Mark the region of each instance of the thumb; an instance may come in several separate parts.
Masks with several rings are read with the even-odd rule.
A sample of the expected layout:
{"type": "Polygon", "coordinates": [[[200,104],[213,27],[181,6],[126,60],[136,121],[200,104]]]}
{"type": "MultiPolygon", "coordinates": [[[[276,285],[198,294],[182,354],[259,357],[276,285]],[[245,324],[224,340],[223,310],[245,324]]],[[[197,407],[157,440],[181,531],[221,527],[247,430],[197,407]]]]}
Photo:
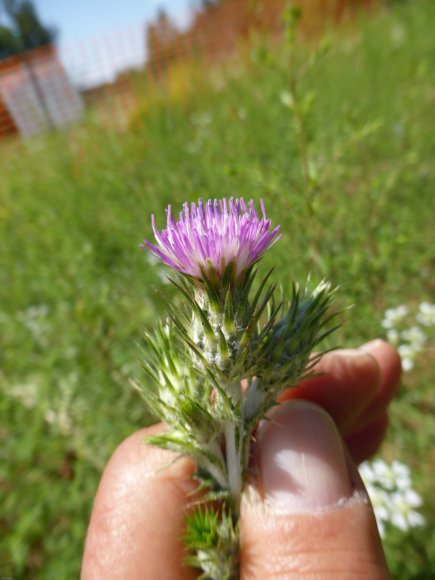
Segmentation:
{"type": "Polygon", "coordinates": [[[242,562],[242,578],[256,579],[273,578],[319,578],[323,580],[351,578],[378,580],[390,578],[388,572],[373,512],[357,470],[351,463],[334,423],[328,414],[318,406],[301,400],[283,403],[270,416],[270,420],[260,426],[258,444],[259,482],[248,490],[243,500],[241,520],[242,562]]]}

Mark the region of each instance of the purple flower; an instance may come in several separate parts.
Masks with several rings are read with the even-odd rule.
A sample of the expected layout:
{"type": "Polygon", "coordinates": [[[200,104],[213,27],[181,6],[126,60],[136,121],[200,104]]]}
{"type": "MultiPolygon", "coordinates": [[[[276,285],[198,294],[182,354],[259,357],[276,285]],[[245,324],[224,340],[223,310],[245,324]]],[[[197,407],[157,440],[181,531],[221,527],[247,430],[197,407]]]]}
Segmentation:
{"type": "Polygon", "coordinates": [[[259,260],[267,249],[282,236],[278,235],[279,226],[271,230],[271,221],[266,218],[264,203],[260,202],[262,213],[261,219],[257,214],[252,199],[247,206],[243,198],[235,199],[231,198],[229,202],[225,199],[208,200],[206,204],[199,198],[198,204],[185,202],[178,222],[173,218],[170,205],[166,210],[167,226],[160,231],[156,228],[154,214],[152,218],[152,225],[157,244],[156,246],[145,239],[142,248],[147,248],[162,260],[166,264],[185,274],[201,279],[204,273],[208,274],[214,271],[220,278],[231,261],[235,266],[235,278],[237,279],[254,263],[259,260]]]}

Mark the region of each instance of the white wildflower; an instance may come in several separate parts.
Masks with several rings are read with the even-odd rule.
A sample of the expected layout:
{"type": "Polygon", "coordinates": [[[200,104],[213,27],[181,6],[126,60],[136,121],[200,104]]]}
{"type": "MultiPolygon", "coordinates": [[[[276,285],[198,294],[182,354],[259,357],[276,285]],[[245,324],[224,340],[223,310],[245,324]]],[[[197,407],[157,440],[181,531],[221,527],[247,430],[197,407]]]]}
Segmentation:
{"type": "Polygon", "coordinates": [[[405,341],[409,343],[414,350],[418,351],[422,348],[426,340],[426,335],[419,326],[414,326],[401,332],[400,337],[405,341]]]}
{"type": "Polygon", "coordinates": [[[416,527],[423,526],[425,523],[425,518],[419,512],[415,511],[410,511],[408,514],[407,519],[410,527],[416,527]]]}
{"type": "Polygon", "coordinates": [[[40,305],[33,305],[23,311],[19,312],[17,318],[27,329],[34,340],[43,346],[46,346],[47,340],[47,334],[50,327],[47,319],[49,312],[48,305],[42,304],[40,305]]]}
{"type": "Polygon", "coordinates": [[[34,408],[38,403],[38,395],[40,388],[39,384],[31,382],[26,383],[20,383],[9,386],[11,387],[6,392],[15,399],[19,401],[25,408],[30,409],[34,408]]]}
{"type": "Polygon", "coordinates": [[[408,372],[414,368],[414,363],[412,359],[407,357],[402,357],[401,363],[402,369],[404,372],[408,372]]]}
{"type": "Polygon", "coordinates": [[[411,345],[407,344],[400,344],[397,349],[398,352],[402,359],[407,358],[413,358],[415,354],[415,350],[411,345]]]}
{"type": "Polygon", "coordinates": [[[400,338],[400,334],[396,329],[392,328],[387,330],[387,339],[390,344],[395,345],[399,344],[400,338]]]}
{"type": "Polygon", "coordinates": [[[405,491],[402,498],[401,499],[406,507],[420,507],[422,504],[422,500],[418,493],[414,491],[411,487],[405,490],[405,491]]]}
{"type": "Polygon", "coordinates": [[[48,423],[57,431],[63,435],[69,435],[73,432],[76,416],[80,414],[80,403],[75,397],[78,381],[78,377],[74,372],[59,381],[56,386],[56,394],[52,397],[50,401],[46,401],[44,405],[44,420],[48,423]]]}
{"type": "Polygon", "coordinates": [[[422,506],[422,500],[418,493],[412,488],[412,484],[409,467],[402,463],[395,461],[390,465],[379,459],[370,463],[365,461],[360,467],[360,473],[372,503],[380,534],[384,538],[387,529],[386,524],[388,523],[404,531],[425,524],[425,518],[414,509],[422,506]]]}
{"type": "Polygon", "coordinates": [[[431,304],[427,302],[422,302],[419,306],[419,311],[417,315],[416,320],[421,324],[425,326],[435,326],[435,304],[431,304]]]}
{"type": "Polygon", "coordinates": [[[382,322],[382,326],[386,329],[390,329],[395,327],[397,323],[398,323],[408,314],[409,310],[406,305],[400,305],[399,307],[387,309],[384,314],[384,318],[382,322]]]}
{"type": "Polygon", "coordinates": [[[421,351],[421,347],[419,345],[411,344],[402,344],[397,347],[397,350],[402,360],[402,367],[406,370],[409,368],[413,368],[414,364],[414,360],[417,354],[421,351]]]}
{"type": "Polygon", "coordinates": [[[410,488],[412,484],[411,479],[410,470],[408,466],[396,460],[394,460],[391,465],[391,469],[394,475],[395,482],[397,486],[401,489],[405,489],[410,488]]]}
{"type": "Polygon", "coordinates": [[[387,340],[397,348],[402,360],[402,369],[409,372],[414,366],[415,357],[423,350],[425,344],[432,339],[424,327],[428,328],[435,325],[435,305],[428,302],[421,302],[413,325],[409,326],[407,324],[410,320],[410,309],[405,305],[401,305],[395,308],[386,309],[382,322],[382,326],[386,329],[387,340]]]}
{"type": "Polygon", "coordinates": [[[408,522],[404,514],[399,511],[400,512],[395,512],[391,513],[390,521],[392,525],[396,527],[405,532],[408,528],[408,522]]]}

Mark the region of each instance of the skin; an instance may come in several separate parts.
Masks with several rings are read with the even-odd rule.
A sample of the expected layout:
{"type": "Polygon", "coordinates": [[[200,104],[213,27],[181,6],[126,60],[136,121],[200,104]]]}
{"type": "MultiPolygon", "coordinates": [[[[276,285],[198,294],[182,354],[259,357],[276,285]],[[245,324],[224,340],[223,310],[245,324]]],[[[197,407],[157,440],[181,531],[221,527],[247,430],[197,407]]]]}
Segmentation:
{"type": "MultiPolygon", "coordinates": [[[[190,493],[195,486],[191,479],[194,466],[188,458],[175,461],[172,453],[145,445],[143,437],[165,430],[162,424],[135,432],[116,449],[105,470],[96,496],[87,536],[82,571],[82,580],[110,578],[134,580],[160,579],[185,580],[197,577],[197,573],[183,566],[184,550],[180,539],[190,493]]],[[[242,563],[241,577],[246,579],[287,578],[339,579],[352,578],[375,580],[389,578],[371,506],[365,500],[352,500],[343,507],[312,513],[271,513],[263,499],[261,492],[253,482],[242,503],[241,519],[242,563]]],[[[375,340],[357,349],[339,351],[325,355],[317,368],[323,375],[306,381],[285,393],[282,400],[303,399],[320,405],[331,415],[347,446],[349,469],[355,489],[364,489],[354,464],[367,459],[379,448],[388,426],[387,408],[399,385],[401,369],[400,360],[395,350],[383,341],[375,340]]]]}

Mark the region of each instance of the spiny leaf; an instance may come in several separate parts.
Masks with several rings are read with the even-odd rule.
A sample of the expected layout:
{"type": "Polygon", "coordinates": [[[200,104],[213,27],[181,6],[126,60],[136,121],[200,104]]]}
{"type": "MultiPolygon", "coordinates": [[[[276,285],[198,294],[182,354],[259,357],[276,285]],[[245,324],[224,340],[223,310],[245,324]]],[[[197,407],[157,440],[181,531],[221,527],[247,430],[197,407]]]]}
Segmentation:
{"type": "Polygon", "coordinates": [[[206,294],[208,299],[210,303],[211,309],[215,315],[221,312],[221,302],[219,298],[218,292],[215,290],[216,286],[211,283],[204,269],[201,268],[202,279],[206,289],[206,294]]]}
{"type": "Polygon", "coordinates": [[[236,265],[233,259],[227,266],[223,274],[221,282],[221,286],[220,291],[221,291],[221,295],[225,296],[234,281],[235,277],[236,265]]]}
{"type": "Polygon", "coordinates": [[[239,554],[238,525],[234,523],[232,516],[225,508],[218,513],[208,507],[200,507],[187,518],[186,532],[183,539],[193,553],[185,558],[185,562],[194,567],[200,568],[203,572],[199,578],[211,580],[234,580],[239,577],[239,554]]]}
{"type": "Polygon", "coordinates": [[[217,547],[219,539],[218,532],[218,513],[208,507],[203,508],[199,508],[186,518],[186,531],[183,537],[183,539],[188,547],[196,550],[213,548],[217,547]]]}
{"type": "Polygon", "coordinates": [[[229,359],[229,350],[227,341],[220,327],[218,327],[219,343],[219,348],[221,357],[225,359],[229,359]]]}
{"type": "Polygon", "coordinates": [[[230,287],[228,289],[225,296],[224,311],[224,327],[226,331],[230,334],[234,334],[235,330],[234,319],[234,311],[233,298],[230,287]]]}
{"type": "Polygon", "coordinates": [[[252,309],[255,310],[256,306],[265,286],[269,278],[274,270],[274,268],[271,268],[261,282],[254,298],[251,304],[252,309]]]}

